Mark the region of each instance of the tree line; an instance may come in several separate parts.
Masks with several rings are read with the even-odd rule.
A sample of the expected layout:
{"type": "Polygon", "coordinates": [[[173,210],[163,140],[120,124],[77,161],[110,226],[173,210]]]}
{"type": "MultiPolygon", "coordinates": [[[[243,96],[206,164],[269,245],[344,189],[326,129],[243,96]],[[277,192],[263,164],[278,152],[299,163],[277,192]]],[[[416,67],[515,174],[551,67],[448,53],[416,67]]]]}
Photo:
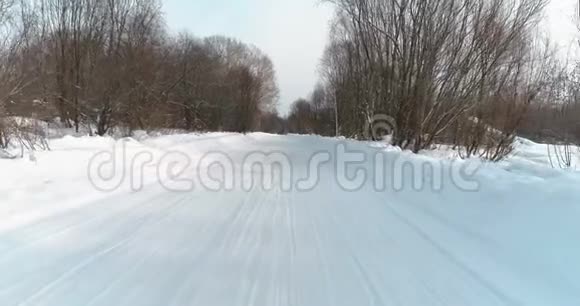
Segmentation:
{"type": "MultiPolygon", "coordinates": [[[[387,133],[393,145],[416,152],[431,148],[436,144],[449,144],[464,157],[478,156],[498,161],[512,152],[516,136],[520,135],[541,141],[580,143],[580,127],[576,121],[580,112],[580,69],[561,61],[555,54],[555,49],[537,28],[548,0],[325,0],[336,9],[329,41],[320,63],[320,80],[309,97],[295,101],[285,119],[278,115],[276,108],[279,94],[274,66],[269,57],[256,47],[225,37],[198,38],[189,33],[171,34],[166,27],[161,5],[157,0],[0,0],[0,119],[17,116],[57,122],[68,128],[103,135],[121,130],[127,136],[136,130],[175,129],[190,131],[208,131],[302,133],[380,141],[387,133]],[[384,125],[376,120],[389,118],[388,129],[380,130],[384,125]]],[[[13,121],[0,120],[0,147],[6,146],[14,135],[30,135],[13,121]]]]}
{"type": "Polygon", "coordinates": [[[555,49],[538,29],[547,0],[328,0],[336,10],[329,42],[321,63],[321,82],[310,99],[295,101],[288,119],[294,131],[375,140],[383,135],[366,131],[376,123],[376,118],[390,117],[391,144],[417,152],[430,148],[436,144],[450,144],[464,157],[479,156],[492,160],[500,160],[512,152],[516,135],[521,134],[544,141],[545,126],[553,126],[552,136],[567,134],[561,130],[575,128],[575,140],[580,142],[580,130],[570,122],[579,119],[570,115],[579,110],[576,101],[579,83],[567,65],[555,55],[555,49]],[[569,118],[566,126],[557,118],[558,114],[569,118]]]}
{"type": "MultiPolygon", "coordinates": [[[[165,128],[190,130],[247,132],[259,129],[263,118],[275,109],[278,97],[275,68],[269,57],[256,47],[225,37],[197,38],[190,33],[170,34],[163,18],[161,3],[154,0],[0,0],[0,116],[26,116],[49,121],[55,119],[68,128],[104,135],[115,129],[121,129],[129,136],[132,131],[165,128]]],[[[4,119],[4,128],[0,127],[0,145],[6,144],[10,128],[4,119]]]]}

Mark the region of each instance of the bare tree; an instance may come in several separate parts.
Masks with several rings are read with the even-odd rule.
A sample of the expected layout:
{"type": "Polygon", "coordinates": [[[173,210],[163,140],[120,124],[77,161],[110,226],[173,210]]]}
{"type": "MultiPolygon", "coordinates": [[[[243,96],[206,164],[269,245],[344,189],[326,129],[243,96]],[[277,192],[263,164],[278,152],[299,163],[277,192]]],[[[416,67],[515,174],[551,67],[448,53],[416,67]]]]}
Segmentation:
{"type": "MultiPolygon", "coordinates": [[[[275,68],[270,58],[257,48],[232,39],[221,37],[198,39],[188,33],[174,37],[167,32],[161,11],[161,2],[157,0],[20,0],[13,7],[9,0],[0,0],[0,27],[3,41],[0,41],[0,103],[6,106],[1,115],[9,112],[25,117],[41,118],[50,121],[59,117],[61,124],[78,132],[87,132],[102,135],[121,129],[127,136],[137,129],[176,128],[190,130],[227,130],[245,132],[259,129],[264,114],[274,113],[278,96],[275,68]]],[[[0,134],[1,144],[5,144],[4,134],[0,134]]]]}
{"type": "Polygon", "coordinates": [[[337,127],[342,135],[361,138],[363,128],[369,124],[377,114],[385,114],[394,118],[399,129],[393,140],[394,144],[415,151],[427,148],[451,129],[462,118],[474,117],[470,113],[491,97],[498,97],[498,92],[509,96],[508,91],[517,92],[524,99],[534,97],[535,85],[527,84],[528,79],[530,54],[529,48],[520,48],[532,42],[531,32],[545,5],[545,0],[495,0],[489,1],[467,0],[401,1],[389,0],[332,0],[338,9],[331,41],[324,58],[323,68],[326,85],[335,104],[337,127]],[[531,92],[521,92],[524,87],[531,92]]]}

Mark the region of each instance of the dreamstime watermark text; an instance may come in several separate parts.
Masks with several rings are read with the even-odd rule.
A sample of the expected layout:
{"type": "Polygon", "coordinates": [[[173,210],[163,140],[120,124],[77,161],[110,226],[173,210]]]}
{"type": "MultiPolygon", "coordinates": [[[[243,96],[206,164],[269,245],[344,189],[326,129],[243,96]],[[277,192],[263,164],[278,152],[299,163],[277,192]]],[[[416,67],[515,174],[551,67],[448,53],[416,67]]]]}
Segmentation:
{"type": "Polygon", "coordinates": [[[93,156],[88,165],[87,171],[90,182],[97,189],[104,192],[111,192],[128,185],[133,191],[141,191],[146,184],[157,183],[169,191],[184,192],[202,190],[216,192],[239,190],[250,191],[257,188],[267,191],[275,190],[286,191],[313,191],[322,184],[333,184],[343,190],[351,192],[370,188],[375,191],[403,191],[408,190],[419,191],[428,190],[437,192],[449,187],[471,192],[478,191],[480,186],[475,175],[482,163],[476,160],[440,160],[410,157],[410,153],[390,152],[370,148],[362,150],[353,149],[348,142],[338,142],[327,149],[315,152],[310,155],[273,151],[249,151],[243,155],[217,151],[208,152],[201,156],[183,151],[172,151],[160,154],[151,150],[128,150],[125,142],[119,141],[116,146],[93,156]]]}

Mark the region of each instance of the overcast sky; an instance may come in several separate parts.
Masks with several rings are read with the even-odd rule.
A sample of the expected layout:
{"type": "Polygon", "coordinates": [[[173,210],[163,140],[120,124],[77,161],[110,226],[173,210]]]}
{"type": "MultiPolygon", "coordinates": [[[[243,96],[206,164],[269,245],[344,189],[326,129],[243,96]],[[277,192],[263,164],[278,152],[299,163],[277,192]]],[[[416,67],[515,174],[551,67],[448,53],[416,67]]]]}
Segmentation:
{"type": "Polygon", "coordinates": [[[327,40],[328,26],[332,11],[331,7],[326,4],[321,4],[316,0],[163,0],[167,22],[171,29],[178,31],[186,29],[198,36],[207,36],[218,34],[234,37],[257,46],[271,57],[275,65],[279,86],[281,91],[280,108],[281,113],[286,113],[289,105],[297,98],[307,96],[314,86],[318,78],[317,73],[318,64],[327,40]]]}
{"type": "MultiPolygon", "coordinates": [[[[298,98],[308,96],[318,79],[317,68],[327,40],[332,9],[328,4],[320,4],[320,0],[162,0],[168,25],[174,31],[188,30],[198,36],[203,37],[218,34],[234,37],[257,46],[271,57],[277,70],[279,86],[281,90],[280,111],[284,114],[292,102],[298,98]]],[[[564,55],[577,32],[572,21],[577,11],[576,6],[578,0],[552,0],[547,9],[545,31],[561,45],[561,51],[564,55]]]]}
{"type": "Polygon", "coordinates": [[[560,53],[564,56],[578,59],[578,44],[577,39],[580,38],[580,34],[575,22],[578,20],[578,3],[580,0],[551,0],[546,10],[545,19],[543,26],[550,39],[560,45],[560,53]]]}

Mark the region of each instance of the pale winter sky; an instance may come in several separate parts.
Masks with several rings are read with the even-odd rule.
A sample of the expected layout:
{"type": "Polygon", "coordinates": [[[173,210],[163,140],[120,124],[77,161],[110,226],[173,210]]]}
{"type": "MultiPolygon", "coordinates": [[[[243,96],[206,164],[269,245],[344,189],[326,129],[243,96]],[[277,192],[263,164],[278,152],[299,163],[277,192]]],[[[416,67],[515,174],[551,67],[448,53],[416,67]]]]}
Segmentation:
{"type": "MultiPolygon", "coordinates": [[[[198,36],[203,37],[218,34],[234,37],[257,46],[271,57],[277,70],[279,86],[281,90],[280,109],[282,115],[286,113],[291,103],[298,98],[308,96],[318,79],[317,71],[320,58],[326,44],[332,10],[328,4],[321,4],[320,0],[162,0],[168,25],[174,31],[188,30],[198,36]]],[[[576,35],[576,28],[572,21],[577,14],[577,0],[551,0],[546,13],[545,30],[553,40],[561,44],[560,52],[564,55],[575,51],[568,51],[576,35]]]]}

